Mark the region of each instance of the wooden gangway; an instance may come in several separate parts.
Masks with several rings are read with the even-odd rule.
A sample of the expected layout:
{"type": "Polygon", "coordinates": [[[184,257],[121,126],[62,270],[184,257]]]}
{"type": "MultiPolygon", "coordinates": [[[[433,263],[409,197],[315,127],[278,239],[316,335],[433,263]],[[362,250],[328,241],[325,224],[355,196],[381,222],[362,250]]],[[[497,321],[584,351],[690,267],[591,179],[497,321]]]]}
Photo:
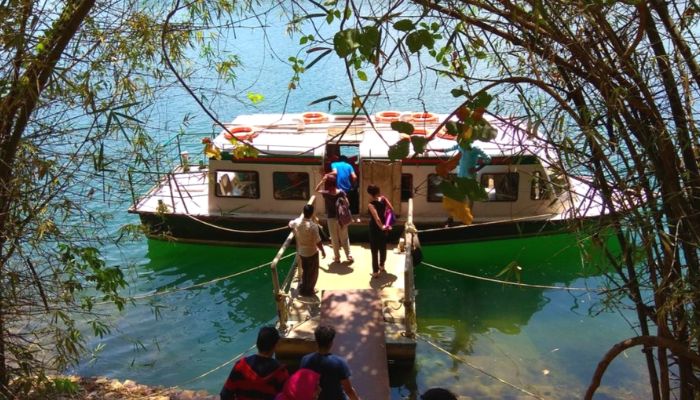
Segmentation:
{"type": "Polygon", "coordinates": [[[409,201],[409,211],[405,239],[408,244],[402,253],[396,244],[390,244],[387,249],[386,272],[377,278],[372,278],[371,257],[368,244],[353,244],[350,249],[355,262],[333,262],[333,250],[326,246],[327,258],[321,260],[316,296],[299,296],[296,288],[299,275],[299,264],[297,259],[283,283],[278,281],[277,263],[293,239],[293,232],[287,239],[272,264],[272,276],[278,315],[278,326],[283,335],[277,350],[277,357],[294,363],[304,355],[316,350],[313,331],[320,323],[333,325],[337,332],[332,352],[346,358],[352,371],[352,382],[362,399],[386,399],[390,398],[388,366],[389,361],[405,364],[412,363],[415,358],[415,300],[413,280],[413,266],[410,254],[415,235],[412,229],[412,202],[409,201]]]}

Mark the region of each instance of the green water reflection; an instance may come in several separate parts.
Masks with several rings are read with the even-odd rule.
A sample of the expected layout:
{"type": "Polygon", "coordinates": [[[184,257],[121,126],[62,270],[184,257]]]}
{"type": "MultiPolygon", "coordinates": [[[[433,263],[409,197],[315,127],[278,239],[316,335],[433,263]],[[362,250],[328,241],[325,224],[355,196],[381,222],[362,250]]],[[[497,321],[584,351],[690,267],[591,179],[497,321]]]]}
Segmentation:
{"type": "MultiPolygon", "coordinates": [[[[416,270],[418,324],[422,339],[418,342],[416,366],[408,371],[392,371],[392,399],[415,398],[418,393],[431,386],[446,386],[463,396],[474,398],[530,398],[513,385],[544,398],[580,398],[601,355],[614,343],[634,334],[619,313],[605,312],[593,314],[589,310],[599,301],[599,295],[593,292],[507,286],[443,272],[423,265],[416,270]],[[458,362],[431,345],[426,340],[459,357],[458,362]]],[[[111,317],[117,329],[104,338],[90,344],[104,346],[100,357],[92,363],[88,360],[73,372],[85,375],[105,375],[121,379],[133,379],[148,384],[202,389],[217,393],[231,366],[227,366],[198,378],[252,346],[259,326],[273,322],[275,314],[269,267],[203,286],[137,300],[122,313],[114,313],[111,317]]],[[[521,281],[529,284],[596,288],[603,285],[601,255],[591,248],[580,250],[573,235],[562,235],[540,238],[424,247],[425,261],[438,266],[480,276],[493,277],[512,261],[521,266],[521,281]]],[[[276,252],[274,248],[207,246],[148,241],[145,248],[135,250],[131,257],[142,262],[132,272],[131,294],[148,293],[195,285],[240,272],[270,261],[276,252]]],[[[642,359],[639,353],[632,351],[611,365],[598,398],[634,398],[647,397],[642,359]]]]}

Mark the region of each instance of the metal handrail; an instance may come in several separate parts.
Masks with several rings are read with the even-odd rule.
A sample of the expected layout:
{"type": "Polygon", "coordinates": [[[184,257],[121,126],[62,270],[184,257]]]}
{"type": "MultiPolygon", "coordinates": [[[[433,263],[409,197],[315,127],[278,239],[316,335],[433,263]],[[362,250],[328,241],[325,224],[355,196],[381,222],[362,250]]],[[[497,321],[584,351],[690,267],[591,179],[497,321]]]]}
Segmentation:
{"type": "Polygon", "coordinates": [[[404,228],[405,254],[404,284],[405,284],[404,292],[405,328],[404,336],[410,338],[415,338],[417,324],[417,320],[415,308],[414,268],[412,255],[414,248],[420,247],[417,231],[413,223],[413,198],[408,199],[408,213],[406,222],[404,228]]]}
{"type": "MultiPolygon", "coordinates": [[[[288,318],[288,311],[285,302],[287,296],[281,288],[279,280],[279,276],[277,268],[277,265],[286,250],[294,238],[294,230],[292,230],[287,237],[275,256],[270,266],[273,286],[273,295],[276,303],[278,316],[278,323],[280,331],[286,331],[288,318]]],[[[308,201],[307,205],[313,204],[315,200],[315,195],[312,195],[308,201]]],[[[299,215],[303,217],[303,213],[299,215]]]]}

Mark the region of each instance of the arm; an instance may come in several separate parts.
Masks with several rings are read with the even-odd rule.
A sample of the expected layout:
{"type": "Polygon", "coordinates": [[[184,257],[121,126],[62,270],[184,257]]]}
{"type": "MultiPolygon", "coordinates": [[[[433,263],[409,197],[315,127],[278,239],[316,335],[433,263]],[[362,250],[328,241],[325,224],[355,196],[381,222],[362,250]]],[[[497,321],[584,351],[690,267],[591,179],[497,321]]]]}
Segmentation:
{"type": "Polygon", "coordinates": [[[321,192],[320,187],[324,184],[326,179],[326,175],[323,176],[323,177],[318,183],[314,190],[317,192],[321,192]]]}
{"type": "Polygon", "coordinates": [[[350,400],[359,400],[359,398],[352,385],[349,379],[345,378],[347,379],[342,380],[341,383],[343,389],[348,396],[350,400]]]}
{"type": "Polygon", "coordinates": [[[322,258],[325,258],[326,256],[326,254],[323,245],[321,241],[319,241],[316,243],[316,247],[318,248],[322,255],[322,258]]]}
{"type": "Polygon", "coordinates": [[[387,206],[387,207],[393,211],[393,206],[387,197],[383,196],[382,195],[383,200],[387,206]]]}
{"type": "Polygon", "coordinates": [[[380,219],[377,212],[375,207],[371,204],[369,206],[369,210],[372,217],[377,225],[381,227],[383,224],[380,219]]]}
{"type": "Polygon", "coordinates": [[[351,179],[353,184],[355,184],[357,181],[357,176],[354,171],[354,168],[353,171],[351,174],[351,179]]]}

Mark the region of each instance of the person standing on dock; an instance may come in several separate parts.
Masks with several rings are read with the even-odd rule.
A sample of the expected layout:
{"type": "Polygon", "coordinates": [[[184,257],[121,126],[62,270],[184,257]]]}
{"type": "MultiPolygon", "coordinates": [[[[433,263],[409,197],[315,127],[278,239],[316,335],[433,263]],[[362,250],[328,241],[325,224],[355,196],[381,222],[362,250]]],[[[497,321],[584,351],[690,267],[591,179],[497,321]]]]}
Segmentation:
{"type": "Polygon", "coordinates": [[[314,206],[310,204],[306,204],[303,210],[303,217],[290,221],[289,226],[295,233],[297,252],[301,261],[302,275],[302,279],[299,285],[299,294],[303,296],[315,296],[315,286],[318,279],[319,263],[319,250],[324,259],[326,255],[319,232],[319,226],[313,221],[314,211],[314,206]]]}
{"type": "Polygon", "coordinates": [[[287,368],[273,357],[280,335],[276,328],[269,326],[259,329],[256,345],[259,353],[240,359],[233,367],[220,393],[221,400],[273,400],[278,393],[282,391],[283,386],[289,375],[287,368]]]}
{"type": "Polygon", "coordinates": [[[391,227],[386,224],[386,208],[393,208],[387,199],[380,195],[380,190],[378,186],[371,184],[367,187],[367,192],[370,196],[370,201],[368,207],[370,216],[369,221],[369,238],[372,263],[372,278],[377,278],[381,272],[385,271],[387,236],[391,227]]]}
{"type": "Polygon", "coordinates": [[[355,185],[358,179],[353,166],[349,162],[348,158],[344,155],[339,155],[338,160],[330,164],[331,171],[330,174],[336,177],[337,187],[344,191],[348,196],[350,201],[351,211],[355,214],[359,213],[358,204],[358,199],[359,197],[355,185]]]}
{"type": "Polygon", "coordinates": [[[308,368],[320,374],[321,378],[320,382],[321,390],[318,400],[360,400],[350,380],[350,369],[345,359],[330,352],[336,332],[332,326],[324,325],[319,325],[314,331],[318,352],[308,354],[303,357],[300,364],[300,368],[308,368]]]}
{"type": "Polygon", "coordinates": [[[338,211],[337,205],[339,197],[346,197],[347,195],[344,191],[337,186],[337,180],[335,175],[330,174],[326,174],[314,189],[319,193],[323,195],[327,218],[327,224],[333,250],[334,254],[333,262],[340,263],[340,248],[342,247],[348,260],[351,264],[354,260],[351,254],[348,230],[348,224],[341,224],[337,215],[338,211]],[[325,186],[325,190],[320,188],[325,186]]]}

